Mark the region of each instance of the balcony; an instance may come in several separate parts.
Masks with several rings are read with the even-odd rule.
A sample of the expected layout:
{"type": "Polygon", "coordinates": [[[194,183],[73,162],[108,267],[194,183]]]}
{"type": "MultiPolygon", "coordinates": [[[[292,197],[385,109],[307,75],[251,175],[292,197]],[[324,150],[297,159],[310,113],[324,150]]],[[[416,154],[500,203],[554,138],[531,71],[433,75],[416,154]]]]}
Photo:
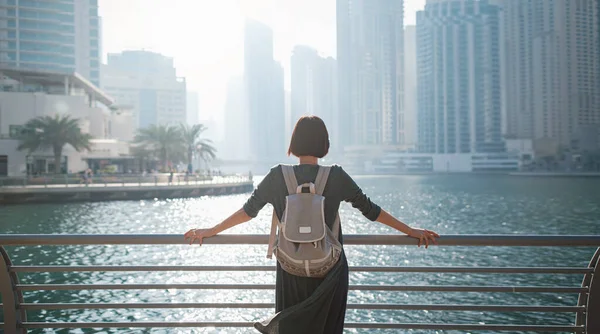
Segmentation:
{"type": "MultiPolygon", "coordinates": [[[[239,291],[244,290],[272,291],[275,284],[234,283],[187,284],[158,282],[148,284],[123,284],[107,283],[102,275],[138,272],[150,273],[179,272],[274,272],[275,266],[232,265],[201,266],[173,265],[40,265],[33,263],[14,265],[5,247],[21,246],[32,252],[40,246],[77,245],[101,245],[113,247],[124,247],[128,245],[185,245],[181,235],[32,235],[0,234],[0,289],[4,319],[1,325],[5,334],[24,333],[31,329],[86,328],[251,328],[254,322],[216,321],[131,321],[98,321],[90,322],[76,321],[62,313],[65,318],[61,321],[36,322],[27,320],[28,313],[43,310],[95,310],[214,309],[220,310],[239,309],[273,309],[273,303],[235,302],[215,303],[202,301],[190,303],[176,302],[103,302],[73,303],[66,299],[59,302],[26,302],[28,293],[35,291],[84,291],[93,290],[116,291],[139,291],[172,289],[189,290],[239,291]],[[105,282],[88,284],[49,284],[34,282],[22,284],[18,277],[27,273],[97,273],[96,278],[105,282]]],[[[546,313],[550,314],[565,313],[573,315],[573,322],[565,325],[551,325],[540,323],[499,323],[391,322],[346,322],[346,328],[363,329],[404,329],[515,332],[525,331],[536,332],[600,333],[600,280],[597,269],[600,258],[600,249],[597,249],[588,266],[557,266],[553,267],[529,266],[496,267],[488,266],[414,266],[350,266],[350,273],[390,273],[396,275],[403,273],[440,273],[490,275],[509,275],[511,284],[500,285],[417,285],[387,284],[350,284],[350,291],[369,291],[379,294],[401,291],[414,293],[443,292],[493,294],[525,294],[530,293],[552,295],[559,299],[566,294],[577,294],[578,302],[571,305],[509,304],[444,304],[434,303],[412,304],[382,303],[348,303],[348,310],[425,311],[546,313]],[[581,285],[545,285],[541,282],[529,281],[519,284],[525,280],[516,278],[523,274],[536,274],[559,276],[581,276],[581,285]]],[[[438,247],[468,246],[473,247],[549,247],[556,250],[577,247],[600,247],[600,235],[575,236],[555,235],[445,235],[440,238],[438,247]]],[[[388,235],[345,235],[346,248],[358,245],[381,245],[390,246],[415,245],[416,241],[407,237],[388,235]]],[[[222,235],[204,240],[205,248],[214,245],[265,245],[268,239],[267,235],[222,235]]],[[[583,259],[569,259],[581,263],[583,259]]]]}

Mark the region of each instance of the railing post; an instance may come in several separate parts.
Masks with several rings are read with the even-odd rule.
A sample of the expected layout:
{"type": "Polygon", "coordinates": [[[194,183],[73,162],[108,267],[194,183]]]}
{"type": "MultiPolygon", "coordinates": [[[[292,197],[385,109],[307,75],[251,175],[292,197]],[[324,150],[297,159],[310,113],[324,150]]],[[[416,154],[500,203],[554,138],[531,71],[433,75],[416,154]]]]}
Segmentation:
{"type": "Polygon", "coordinates": [[[600,333],[600,319],[597,314],[600,314],[600,248],[598,248],[592,258],[588,267],[594,269],[592,273],[585,275],[582,283],[582,287],[588,287],[588,292],[579,294],[578,305],[587,307],[584,313],[578,313],[576,316],[576,325],[583,326],[584,324],[586,329],[585,333],[600,333]]]}
{"type": "Polygon", "coordinates": [[[69,188],[68,187],[68,174],[65,174],[65,187],[69,188]]]}
{"type": "Polygon", "coordinates": [[[18,277],[15,273],[11,273],[9,270],[12,264],[8,255],[4,248],[0,245],[0,252],[1,256],[0,263],[0,294],[2,295],[4,322],[4,333],[9,334],[26,333],[26,329],[19,329],[19,324],[26,321],[26,310],[19,310],[19,304],[23,302],[22,294],[16,290],[16,286],[18,283],[18,277]]]}

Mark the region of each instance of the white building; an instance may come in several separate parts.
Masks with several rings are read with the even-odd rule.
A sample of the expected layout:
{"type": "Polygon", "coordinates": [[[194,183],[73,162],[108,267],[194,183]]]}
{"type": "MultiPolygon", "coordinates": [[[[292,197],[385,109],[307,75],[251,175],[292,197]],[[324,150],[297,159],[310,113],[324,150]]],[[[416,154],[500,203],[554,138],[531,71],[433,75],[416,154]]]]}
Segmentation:
{"type": "Polygon", "coordinates": [[[412,148],[416,147],[417,139],[417,63],[416,40],[416,26],[406,26],[404,32],[404,133],[405,143],[408,147],[412,148]]]}
{"type": "Polygon", "coordinates": [[[405,143],[403,119],[404,115],[403,88],[404,79],[403,0],[387,1],[367,1],[337,0],[337,46],[339,107],[340,113],[339,121],[343,145],[401,145],[405,143]]]}
{"type": "Polygon", "coordinates": [[[177,77],[172,58],[166,57],[160,54],[147,51],[125,51],[118,54],[109,54],[107,64],[102,66],[102,89],[112,96],[118,104],[131,106],[134,119],[134,128],[142,128],[152,124],[178,124],[187,122],[187,109],[186,105],[187,95],[185,78],[177,77]]]}
{"type": "Polygon", "coordinates": [[[188,91],[186,96],[187,120],[187,124],[191,125],[198,124],[200,119],[199,108],[199,96],[197,92],[188,91]]]}
{"type": "Polygon", "coordinates": [[[506,173],[518,171],[520,167],[521,162],[516,154],[510,153],[478,153],[440,154],[417,153],[395,152],[385,152],[376,158],[365,160],[363,159],[359,165],[354,166],[354,172],[372,174],[384,174],[388,175],[399,174],[424,173],[469,173],[473,172],[492,173],[506,173]]]}
{"type": "Polygon", "coordinates": [[[336,61],[330,57],[321,57],[315,49],[307,46],[295,46],[291,59],[291,99],[290,103],[291,113],[290,133],[292,131],[296,121],[302,116],[307,115],[316,115],[323,119],[328,128],[332,151],[340,147],[338,132],[339,131],[338,112],[336,61]]]}
{"type": "Polygon", "coordinates": [[[66,73],[78,73],[98,87],[100,77],[99,70],[101,53],[100,46],[100,19],[98,15],[98,0],[58,1],[37,0],[17,1],[10,1],[2,0],[0,4],[0,66],[17,68],[49,70],[66,73]]]}
{"type": "Polygon", "coordinates": [[[505,132],[508,137],[522,139],[534,139],[539,154],[556,154],[560,148],[571,148],[581,127],[600,124],[600,30],[600,1],[574,1],[568,0],[532,1],[494,0],[502,9],[504,22],[504,35],[506,74],[506,93],[505,97],[507,122],[505,132]],[[542,147],[554,147],[548,152],[543,152],[542,147]]]}
{"type": "Polygon", "coordinates": [[[124,142],[132,139],[131,115],[125,110],[119,110],[113,99],[77,73],[67,75],[60,73],[47,71],[0,68],[0,76],[4,76],[14,81],[15,85],[4,85],[0,91],[0,176],[24,176],[28,172],[46,173],[54,171],[54,156],[51,150],[31,153],[17,150],[18,142],[16,138],[27,121],[39,116],[53,115],[58,113],[67,114],[80,120],[82,132],[91,134],[95,141],[101,140],[102,147],[97,147],[92,143],[92,152],[77,152],[68,145],[64,148],[61,164],[63,170],[76,172],[88,168],[88,163],[94,160],[95,150],[109,150],[101,157],[105,159],[112,158],[128,159],[128,147],[124,142]],[[112,144],[102,141],[109,140],[112,144]],[[111,145],[120,149],[110,148],[111,145]]]}
{"type": "Polygon", "coordinates": [[[504,152],[505,148],[502,136],[501,69],[501,58],[503,46],[501,42],[501,22],[500,7],[490,4],[489,0],[473,1],[469,0],[438,0],[427,2],[424,10],[417,13],[416,38],[417,49],[418,103],[418,151],[424,153],[451,154],[504,152]]]}

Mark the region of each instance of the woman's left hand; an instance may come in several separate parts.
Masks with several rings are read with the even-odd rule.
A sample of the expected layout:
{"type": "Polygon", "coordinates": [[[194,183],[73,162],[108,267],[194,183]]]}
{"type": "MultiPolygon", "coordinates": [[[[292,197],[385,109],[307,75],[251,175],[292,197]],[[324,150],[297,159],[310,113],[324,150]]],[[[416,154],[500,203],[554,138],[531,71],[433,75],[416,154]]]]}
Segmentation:
{"type": "Polygon", "coordinates": [[[426,229],[412,228],[409,234],[407,234],[411,237],[419,239],[418,246],[419,248],[424,241],[425,245],[425,248],[428,248],[430,240],[433,244],[437,244],[436,238],[437,238],[441,237],[436,233],[432,231],[426,229]]]}
{"type": "Polygon", "coordinates": [[[203,238],[207,238],[213,236],[214,234],[211,229],[192,229],[190,230],[184,234],[184,238],[187,242],[188,238],[189,240],[190,245],[197,241],[201,247],[203,239],[203,238]]]}

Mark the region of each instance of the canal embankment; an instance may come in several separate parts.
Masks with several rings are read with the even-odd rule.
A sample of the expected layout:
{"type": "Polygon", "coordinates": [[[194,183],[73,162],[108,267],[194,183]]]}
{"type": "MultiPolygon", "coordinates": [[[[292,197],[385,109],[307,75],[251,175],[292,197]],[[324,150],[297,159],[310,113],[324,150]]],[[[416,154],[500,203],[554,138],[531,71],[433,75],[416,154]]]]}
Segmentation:
{"type": "Polygon", "coordinates": [[[0,187],[0,204],[25,204],[94,201],[139,200],[176,198],[189,198],[213,195],[225,195],[251,192],[254,184],[249,178],[237,176],[226,176],[224,177],[214,177],[209,180],[192,180],[168,182],[136,182],[77,184],[34,184],[4,186],[0,187]]]}

